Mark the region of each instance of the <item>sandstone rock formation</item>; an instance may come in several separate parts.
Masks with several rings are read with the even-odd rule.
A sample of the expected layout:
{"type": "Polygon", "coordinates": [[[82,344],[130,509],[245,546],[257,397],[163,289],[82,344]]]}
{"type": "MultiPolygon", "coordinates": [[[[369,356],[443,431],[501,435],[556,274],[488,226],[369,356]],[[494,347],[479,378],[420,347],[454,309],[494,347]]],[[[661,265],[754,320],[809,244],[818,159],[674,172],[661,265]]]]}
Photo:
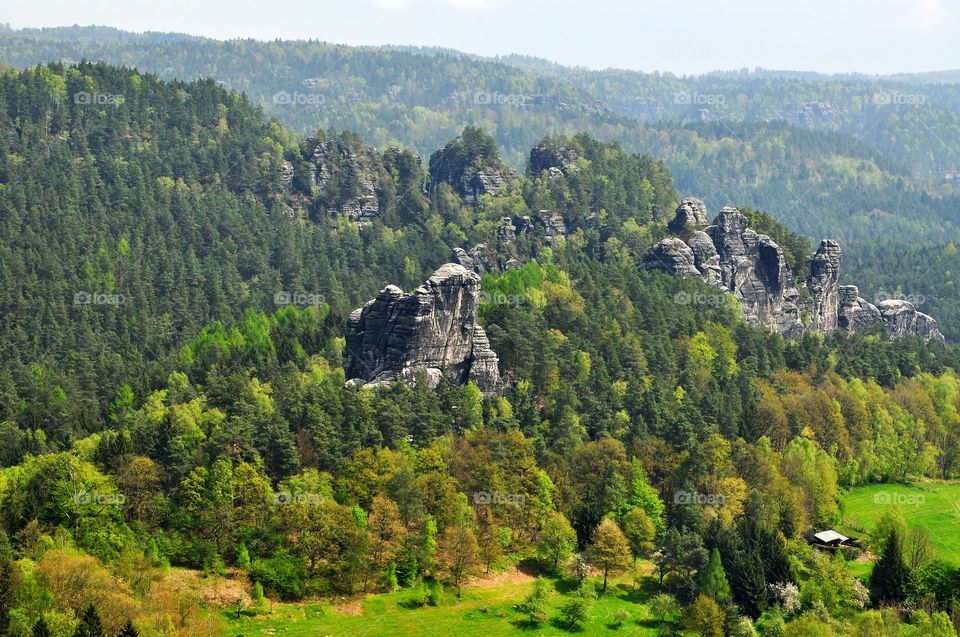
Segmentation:
{"type": "Polygon", "coordinates": [[[543,142],[531,148],[528,164],[528,175],[537,176],[546,170],[549,180],[573,172],[579,172],[579,168],[576,163],[581,156],[576,149],[561,145],[544,143],[543,142]]]}
{"type": "Polygon", "coordinates": [[[687,276],[698,277],[702,274],[697,268],[693,250],[680,238],[667,238],[660,241],[644,255],[640,267],[644,269],[659,270],[675,276],[687,276]]]}
{"type": "Polygon", "coordinates": [[[691,197],[687,197],[682,199],[673,220],[668,225],[668,229],[676,233],[680,233],[685,230],[698,227],[702,228],[708,225],[707,209],[705,203],[701,200],[691,197]]]}
{"type": "Polygon", "coordinates": [[[721,211],[714,225],[707,228],[705,232],[712,240],[720,259],[720,285],[731,292],[740,300],[747,322],[757,326],[765,327],[789,337],[798,336],[803,330],[798,302],[799,296],[783,251],[769,236],[759,234],[749,228],[746,217],[737,209],[725,206],[721,211]]]}
{"type": "Polygon", "coordinates": [[[878,308],[859,296],[859,290],[856,285],[839,286],[838,327],[845,329],[850,332],[866,331],[870,329],[872,325],[882,320],[882,316],[878,308]]]}
{"type": "Polygon", "coordinates": [[[346,332],[345,371],[350,384],[366,385],[397,381],[411,382],[419,372],[424,374],[431,386],[436,386],[443,376],[458,386],[472,380],[485,394],[500,394],[504,385],[498,370],[498,357],[490,348],[486,334],[477,321],[480,286],[480,276],[455,263],[448,263],[439,268],[426,282],[409,295],[394,285],[387,286],[375,298],[351,313],[346,332]]]}
{"type": "Polygon", "coordinates": [[[307,143],[314,145],[311,154],[309,178],[332,213],[345,214],[356,223],[369,223],[381,215],[377,186],[386,176],[380,156],[375,148],[360,144],[351,146],[338,139],[314,139],[307,143]]]}
{"type": "Polygon", "coordinates": [[[905,300],[888,299],[880,302],[877,306],[891,338],[899,338],[904,336],[913,335],[921,336],[928,341],[932,339],[943,340],[943,336],[936,326],[936,321],[931,317],[916,310],[913,304],[905,300]]]}
{"type": "Polygon", "coordinates": [[[467,127],[463,134],[432,154],[429,160],[429,169],[432,190],[443,183],[447,183],[466,203],[476,203],[479,197],[486,194],[495,194],[504,188],[517,177],[516,172],[502,163],[497,152],[495,142],[481,131],[467,127]]]}
{"type": "Polygon", "coordinates": [[[811,261],[809,275],[806,282],[807,287],[812,296],[810,309],[812,317],[809,328],[814,331],[822,333],[830,333],[838,327],[839,295],[839,277],[842,252],[838,242],[831,240],[823,240],[811,261]]]}
{"type": "Polygon", "coordinates": [[[713,286],[732,293],[740,302],[747,322],[793,338],[808,332],[831,333],[839,327],[852,332],[869,330],[875,323],[882,322],[885,331],[892,338],[916,335],[926,339],[943,339],[934,319],[920,312],[909,301],[889,300],[874,306],[860,297],[856,286],[839,286],[842,251],[837,241],[824,240],[810,260],[809,273],[798,287],[782,250],[772,239],[749,228],[747,218],[735,208],[726,207],[721,210],[714,225],[700,229],[706,222],[706,207],[698,199],[684,198],[667,228],[680,236],[665,238],[642,255],[639,268],[663,271],[673,275],[698,278],[713,286]]]}

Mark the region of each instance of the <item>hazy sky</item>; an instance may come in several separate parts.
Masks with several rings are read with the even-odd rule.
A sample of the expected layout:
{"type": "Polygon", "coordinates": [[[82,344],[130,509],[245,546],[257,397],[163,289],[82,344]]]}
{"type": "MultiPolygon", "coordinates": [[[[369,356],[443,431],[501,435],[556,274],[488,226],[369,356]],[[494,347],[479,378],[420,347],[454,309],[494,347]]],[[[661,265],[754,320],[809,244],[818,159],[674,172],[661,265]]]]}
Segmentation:
{"type": "Polygon", "coordinates": [[[960,0],[596,0],[285,0],[281,1],[169,0],[161,2],[138,0],[2,0],[0,21],[23,27],[100,24],[131,30],[177,31],[219,38],[297,39],[312,38],[341,43],[437,45],[485,55],[524,53],[572,65],[686,73],[759,66],[776,69],[882,73],[960,68],[960,0]]]}

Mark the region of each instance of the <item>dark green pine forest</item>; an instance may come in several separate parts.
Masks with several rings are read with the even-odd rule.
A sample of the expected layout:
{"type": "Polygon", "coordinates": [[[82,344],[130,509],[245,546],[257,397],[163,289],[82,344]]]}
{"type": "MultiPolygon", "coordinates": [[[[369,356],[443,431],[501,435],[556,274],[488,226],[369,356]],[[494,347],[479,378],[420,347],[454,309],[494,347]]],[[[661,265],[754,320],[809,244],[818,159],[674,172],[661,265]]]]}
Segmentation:
{"type": "MultiPolygon", "coordinates": [[[[841,332],[792,341],[746,326],[732,297],[713,304],[675,303],[677,293],[717,294],[701,283],[638,270],[639,254],[663,236],[680,194],[667,162],[655,153],[640,155],[589,134],[561,134],[529,143],[577,149],[579,170],[552,179],[526,162],[508,188],[469,203],[414,150],[330,128],[300,136],[213,79],[177,81],[101,63],[53,64],[0,75],[0,635],[65,634],[218,635],[220,618],[177,577],[239,573],[251,581],[254,604],[407,589],[425,598],[499,565],[532,559],[547,574],[578,558],[616,574],[640,558],[655,564],[658,590],[690,629],[711,635],[746,618],[764,626],[816,626],[845,635],[872,621],[942,627],[957,618],[960,566],[945,559],[902,560],[917,538],[902,538],[895,522],[863,540],[882,559],[869,582],[857,578],[845,556],[811,549],[803,534],[841,523],[840,490],[870,483],[956,478],[960,472],[960,349],[956,344],[841,332]],[[521,266],[482,279],[489,296],[479,313],[509,387],[503,396],[483,396],[475,386],[397,384],[371,389],[346,388],[342,358],[346,316],[390,282],[410,291],[450,258],[452,248],[494,244],[502,217],[553,211],[584,222],[549,246],[534,235],[511,247],[527,258],[521,266]],[[356,224],[341,211],[372,183],[379,213],[370,223],[356,224]],[[308,167],[319,152],[332,159],[329,180],[318,188],[308,167]],[[278,305],[277,293],[299,292],[317,301],[307,306],[278,305]],[[691,493],[720,496],[702,506],[688,506],[691,493]],[[513,494],[507,501],[479,502],[476,493],[513,494]],[[102,103],[75,99],[79,93],[120,97],[102,103]],[[916,613],[879,611],[895,603],[916,613]]],[[[506,172],[512,162],[484,127],[465,127],[437,143],[454,168],[479,164],[506,172]]],[[[777,209],[750,218],[784,245],[799,272],[808,242],[777,221],[777,209]]],[[[888,254],[862,251],[862,272],[888,254]]],[[[878,274],[871,286],[910,285],[878,274]]],[[[223,606],[244,603],[223,592],[223,606]]]]}

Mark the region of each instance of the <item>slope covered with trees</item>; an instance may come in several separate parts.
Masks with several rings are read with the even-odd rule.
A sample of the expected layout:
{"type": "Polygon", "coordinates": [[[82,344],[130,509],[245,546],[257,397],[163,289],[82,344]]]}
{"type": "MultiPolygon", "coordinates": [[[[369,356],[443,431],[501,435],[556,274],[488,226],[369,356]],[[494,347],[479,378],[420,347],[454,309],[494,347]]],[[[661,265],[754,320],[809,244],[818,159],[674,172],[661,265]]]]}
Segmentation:
{"type": "MultiPolygon", "coordinates": [[[[802,534],[840,522],[839,490],[845,486],[922,477],[957,478],[960,349],[953,344],[840,333],[790,342],[745,325],[733,300],[697,282],[638,270],[636,256],[665,233],[664,221],[677,193],[663,163],[587,137],[542,139],[541,147],[575,149],[577,169],[551,178],[533,169],[468,205],[446,181],[431,184],[415,154],[396,148],[374,153],[354,135],[326,131],[298,140],[242,97],[206,80],[182,83],[100,64],[44,66],[0,76],[2,271],[3,410],[0,416],[0,594],[0,631],[20,636],[45,628],[58,635],[119,633],[130,619],[142,635],[213,634],[219,629],[189,585],[187,567],[245,584],[207,603],[256,608],[265,602],[409,588],[412,607],[513,560],[536,559],[545,573],[571,568],[577,590],[563,606],[563,626],[588,623],[590,596],[639,558],[656,566],[661,609],[682,604],[686,625],[707,635],[744,622],[855,635],[859,625],[900,620],[867,607],[891,601],[924,604],[910,620],[917,627],[951,622],[959,565],[936,561],[912,566],[897,559],[898,535],[876,538],[884,563],[869,590],[843,558],[810,548],[802,534]],[[580,212],[584,221],[548,245],[513,245],[537,258],[485,277],[480,317],[510,385],[504,395],[484,397],[473,385],[346,387],[342,362],[346,314],[389,282],[411,289],[457,248],[497,239],[501,218],[544,210],[580,212]],[[351,222],[343,207],[364,194],[370,181],[379,210],[373,221],[351,222]],[[75,100],[76,93],[124,97],[107,102],[75,100]],[[711,298],[715,303],[681,303],[677,298],[711,298]]],[[[467,165],[497,149],[485,132],[468,129],[450,143],[467,165]]],[[[772,218],[749,214],[798,252],[805,245],[772,218]]],[[[529,602],[531,622],[543,614],[535,596],[529,602]]]]}

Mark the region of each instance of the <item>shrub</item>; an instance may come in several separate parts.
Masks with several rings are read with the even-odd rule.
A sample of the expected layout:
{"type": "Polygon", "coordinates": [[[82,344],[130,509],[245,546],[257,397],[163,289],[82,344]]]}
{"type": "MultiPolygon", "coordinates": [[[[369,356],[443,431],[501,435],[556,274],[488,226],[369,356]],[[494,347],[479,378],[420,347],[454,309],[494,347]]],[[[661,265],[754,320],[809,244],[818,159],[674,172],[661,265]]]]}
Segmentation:
{"type": "Polygon", "coordinates": [[[285,600],[298,599],[304,596],[306,590],[307,572],[306,565],[302,559],[292,555],[281,548],[269,559],[256,559],[251,564],[250,575],[256,581],[261,582],[264,588],[271,593],[285,600]]]}

